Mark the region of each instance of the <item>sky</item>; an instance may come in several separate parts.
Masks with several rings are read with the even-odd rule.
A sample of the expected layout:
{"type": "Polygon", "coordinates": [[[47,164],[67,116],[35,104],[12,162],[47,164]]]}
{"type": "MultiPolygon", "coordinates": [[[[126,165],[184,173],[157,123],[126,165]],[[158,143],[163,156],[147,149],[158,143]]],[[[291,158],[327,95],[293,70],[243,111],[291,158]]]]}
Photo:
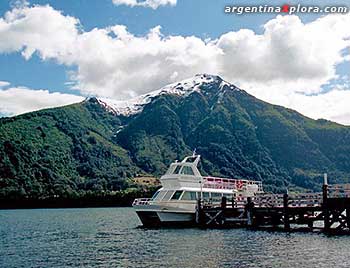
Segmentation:
{"type": "MultiPolygon", "coordinates": [[[[0,116],[11,116],[44,108],[59,106],[81,101],[86,97],[93,96],[125,100],[160,88],[168,84],[188,78],[200,73],[216,74],[262,100],[294,109],[311,118],[323,118],[350,126],[350,14],[298,13],[290,15],[283,13],[225,14],[225,5],[236,6],[267,5],[282,6],[286,1],[188,0],[36,0],[1,0],[0,5],[0,116]]],[[[350,1],[294,1],[287,1],[289,5],[318,6],[350,6],[350,1]]]]}

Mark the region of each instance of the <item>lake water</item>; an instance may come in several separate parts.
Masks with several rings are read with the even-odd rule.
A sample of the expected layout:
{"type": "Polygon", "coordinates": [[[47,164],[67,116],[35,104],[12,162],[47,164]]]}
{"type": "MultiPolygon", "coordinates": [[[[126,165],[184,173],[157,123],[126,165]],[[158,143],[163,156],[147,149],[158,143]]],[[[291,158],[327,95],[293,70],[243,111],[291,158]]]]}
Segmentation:
{"type": "Polygon", "coordinates": [[[199,267],[203,268],[212,267],[290,267],[294,268],[311,267],[350,267],[350,237],[328,237],[318,234],[291,234],[260,231],[247,231],[242,229],[220,230],[178,229],[149,229],[137,228],[140,224],[135,214],[131,208],[89,208],[87,209],[47,209],[25,210],[0,210],[0,267],[116,267],[199,267]]]}

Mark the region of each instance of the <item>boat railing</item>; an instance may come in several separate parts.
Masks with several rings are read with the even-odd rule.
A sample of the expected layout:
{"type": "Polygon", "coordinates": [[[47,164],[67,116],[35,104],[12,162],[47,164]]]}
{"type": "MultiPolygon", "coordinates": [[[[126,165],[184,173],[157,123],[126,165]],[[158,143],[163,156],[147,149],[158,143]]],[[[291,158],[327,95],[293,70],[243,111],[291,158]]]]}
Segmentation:
{"type": "MultiPolygon", "coordinates": [[[[233,207],[236,208],[245,208],[248,202],[248,198],[251,198],[252,202],[256,208],[280,208],[284,206],[284,194],[257,194],[251,197],[245,196],[235,196],[231,199],[226,199],[226,207],[229,208],[233,207]]],[[[289,207],[318,207],[322,202],[322,193],[301,193],[295,194],[288,195],[287,203],[289,207]]],[[[202,204],[206,207],[213,207],[218,206],[219,202],[209,202],[203,199],[202,204]]]]}
{"type": "Polygon", "coordinates": [[[149,205],[151,200],[153,199],[150,198],[138,198],[134,200],[132,205],[134,206],[139,205],[149,205]]]}
{"type": "Polygon", "coordinates": [[[253,202],[256,207],[283,207],[283,194],[262,194],[260,195],[254,196],[252,199],[253,202]]]}
{"type": "MultiPolygon", "coordinates": [[[[239,195],[237,196],[232,196],[232,198],[227,198],[225,207],[230,208],[243,208],[246,206],[247,202],[247,196],[243,196],[239,195]]],[[[204,207],[208,208],[213,207],[217,207],[221,205],[222,203],[222,199],[218,200],[212,200],[202,199],[204,200],[200,200],[200,201],[203,206],[204,207]]]]}
{"type": "Polygon", "coordinates": [[[203,185],[204,188],[223,189],[234,189],[239,191],[242,190],[246,189],[247,184],[248,185],[257,185],[258,189],[258,192],[263,192],[262,182],[261,181],[257,181],[240,179],[232,179],[216,177],[203,177],[204,180],[203,185]]]}
{"type": "MultiPolygon", "coordinates": [[[[288,206],[291,207],[312,207],[319,206],[322,202],[322,193],[300,193],[298,194],[292,194],[288,195],[288,206]]],[[[261,194],[253,197],[252,200],[256,208],[257,207],[283,207],[284,205],[284,195],[282,194],[261,194]]]]}
{"type": "Polygon", "coordinates": [[[348,183],[346,184],[337,184],[327,185],[328,197],[331,198],[350,198],[350,184],[348,183]]]}
{"type": "Polygon", "coordinates": [[[288,206],[295,207],[311,207],[318,206],[322,203],[323,199],[322,193],[316,193],[306,193],[292,194],[288,196],[288,206]]]}

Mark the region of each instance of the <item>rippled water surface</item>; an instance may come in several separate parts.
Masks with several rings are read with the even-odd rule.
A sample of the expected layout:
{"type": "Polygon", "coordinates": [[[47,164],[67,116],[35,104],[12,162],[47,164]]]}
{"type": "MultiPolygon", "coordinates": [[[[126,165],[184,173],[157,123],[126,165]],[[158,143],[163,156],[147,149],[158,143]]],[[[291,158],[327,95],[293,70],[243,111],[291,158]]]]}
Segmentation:
{"type": "Polygon", "coordinates": [[[226,230],[174,229],[148,229],[138,228],[140,223],[131,208],[90,208],[86,209],[48,209],[26,210],[0,210],[0,267],[177,267],[285,267],[301,268],[306,267],[350,267],[350,237],[328,237],[317,234],[295,234],[275,233],[260,231],[247,231],[242,229],[226,230]]]}

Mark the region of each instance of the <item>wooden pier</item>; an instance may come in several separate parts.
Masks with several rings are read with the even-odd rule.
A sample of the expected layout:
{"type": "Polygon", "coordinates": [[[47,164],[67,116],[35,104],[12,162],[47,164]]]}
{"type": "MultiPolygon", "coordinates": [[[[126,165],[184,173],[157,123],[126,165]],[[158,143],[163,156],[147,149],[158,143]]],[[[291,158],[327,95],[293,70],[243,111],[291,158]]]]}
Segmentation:
{"type": "Polygon", "coordinates": [[[260,194],[252,197],[244,198],[238,196],[228,201],[224,196],[220,206],[208,203],[198,200],[196,212],[196,224],[203,228],[239,228],[260,229],[277,230],[289,232],[295,231],[316,232],[323,232],[327,234],[350,234],[350,184],[342,184],[328,185],[326,179],[321,193],[288,194],[260,194]]]}

